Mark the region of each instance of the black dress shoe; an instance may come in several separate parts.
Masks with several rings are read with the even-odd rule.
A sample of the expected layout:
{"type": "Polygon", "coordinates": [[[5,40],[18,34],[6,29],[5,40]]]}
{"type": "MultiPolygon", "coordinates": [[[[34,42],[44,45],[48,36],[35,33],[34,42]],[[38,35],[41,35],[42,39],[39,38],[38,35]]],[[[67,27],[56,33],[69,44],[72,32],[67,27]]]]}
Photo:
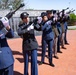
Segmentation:
{"type": "Polygon", "coordinates": [[[67,45],[69,45],[69,43],[64,43],[67,45]]]}
{"type": "Polygon", "coordinates": [[[58,51],[58,53],[62,53],[62,51],[58,51]]]}
{"type": "Polygon", "coordinates": [[[59,57],[58,56],[54,56],[54,58],[59,59],[59,57]]]}
{"type": "Polygon", "coordinates": [[[62,49],[67,49],[64,47],[62,47],[62,49]]]}
{"type": "Polygon", "coordinates": [[[42,62],[39,62],[39,65],[41,65],[45,62],[40,61],[42,62]]]}
{"type": "Polygon", "coordinates": [[[52,63],[50,63],[50,66],[54,67],[56,66],[52,63]]]}

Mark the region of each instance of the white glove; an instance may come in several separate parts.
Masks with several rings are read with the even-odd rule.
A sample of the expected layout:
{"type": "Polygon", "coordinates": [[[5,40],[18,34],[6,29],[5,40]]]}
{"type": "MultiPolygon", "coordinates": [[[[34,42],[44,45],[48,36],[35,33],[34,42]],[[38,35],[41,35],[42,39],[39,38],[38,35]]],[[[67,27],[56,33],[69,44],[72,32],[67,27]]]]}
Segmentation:
{"type": "Polygon", "coordinates": [[[29,31],[32,29],[34,29],[34,27],[32,23],[27,29],[29,31]]]}
{"type": "Polygon", "coordinates": [[[69,14],[65,14],[66,17],[71,16],[69,14]]]}
{"type": "Polygon", "coordinates": [[[0,37],[4,35],[5,34],[0,34],[0,37]]]}
{"type": "Polygon", "coordinates": [[[40,24],[42,20],[42,17],[37,17],[38,21],[36,22],[40,24]]]}
{"type": "Polygon", "coordinates": [[[9,26],[9,21],[7,17],[3,17],[0,19],[5,27],[9,26]]]}
{"type": "Polygon", "coordinates": [[[53,18],[53,21],[57,20],[55,19],[57,18],[53,18]]]}
{"type": "Polygon", "coordinates": [[[58,17],[56,13],[54,16],[56,21],[57,21],[57,17],[58,17]]]}

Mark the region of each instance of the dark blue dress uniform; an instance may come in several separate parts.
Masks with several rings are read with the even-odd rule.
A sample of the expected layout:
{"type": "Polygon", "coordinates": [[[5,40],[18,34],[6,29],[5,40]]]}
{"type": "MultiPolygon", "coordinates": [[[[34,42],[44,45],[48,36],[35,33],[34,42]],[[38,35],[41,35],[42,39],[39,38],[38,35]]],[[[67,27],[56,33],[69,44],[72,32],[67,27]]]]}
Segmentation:
{"type": "Polygon", "coordinates": [[[12,30],[10,29],[6,35],[4,35],[4,34],[0,29],[0,75],[13,75],[13,67],[14,59],[10,48],[7,42],[7,41],[6,37],[11,38],[15,37],[14,36],[14,34],[12,30]]]}
{"type": "Polygon", "coordinates": [[[59,21],[57,24],[57,28],[59,33],[57,45],[57,52],[62,53],[60,50],[60,44],[62,31],[61,26],[59,21]]]}
{"type": "Polygon", "coordinates": [[[57,24],[57,28],[59,33],[57,45],[57,52],[62,53],[60,50],[60,45],[62,32],[61,23],[60,24],[61,20],[60,13],[57,13],[58,17],[57,16],[58,19],[57,24]]]}
{"type": "MultiPolygon", "coordinates": [[[[52,41],[54,38],[54,33],[52,31],[51,25],[51,21],[42,21],[41,26],[42,24],[42,33],[43,31],[42,36],[42,50],[41,63],[40,64],[44,63],[44,60],[46,51],[46,47],[48,44],[48,52],[49,64],[54,67],[54,64],[52,63],[53,61],[52,56],[52,52],[53,44],[52,46],[53,41],[52,41]]],[[[47,16],[48,15],[44,12],[42,12],[41,15],[41,17],[47,16]]]]}
{"type": "MultiPolygon", "coordinates": [[[[63,49],[67,49],[64,47],[65,42],[68,42],[66,40],[67,26],[67,22],[66,24],[67,20],[66,15],[65,16],[64,12],[62,12],[62,26],[61,24],[62,28],[62,33],[63,31],[62,36],[61,44],[63,49]]],[[[65,43],[67,44],[69,43],[65,43]]]]}
{"type": "Polygon", "coordinates": [[[70,18],[68,14],[65,14],[65,21],[64,25],[65,29],[64,39],[64,43],[69,45],[69,44],[67,40],[67,33],[68,27],[68,23],[67,23],[70,18]]]}
{"type": "Polygon", "coordinates": [[[65,44],[68,44],[67,38],[67,34],[68,26],[67,22],[64,23],[65,29],[64,40],[65,44]]]}
{"type": "MultiPolygon", "coordinates": [[[[22,47],[23,51],[24,63],[24,75],[28,75],[28,63],[30,59],[29,60],[29,56],[31,56],[31,62],[30,60],[31,64],[31,75],[38,75],[38,71],[37,60],[37,52],[38,44],[35,37],[34,31],[35,28],[37,31],[37,27],[36,26],[32,26],[34,27],[34,29],[28,30],[26,29],[30,26],[32,25],[24,23],[20,25],[19,24],[18,35],[21,36],[22,36],[23,42],[22,47]]],[[[28,15],[26,13],[22,13],[25,18],[25,15],[28,15]]],[[[32,24],[34,25],[33,22],[32,24]]]]}
{"type": "Polygon", "coordinates": [[[57,15],[56,14],[56,10],[47,10],[49,11],[45,11],[47,12],[48,20],[51,20],[52,21],[51,26],[52,24],[52,29],[54,33],[55,36],[54,37],[53,49],[54,53],[54,58],[58,59],[57,52],[57,43],[59,34],[57,28],[57,24],[56,26],[57,22],[57,19],[56,21],[57,15]]]}

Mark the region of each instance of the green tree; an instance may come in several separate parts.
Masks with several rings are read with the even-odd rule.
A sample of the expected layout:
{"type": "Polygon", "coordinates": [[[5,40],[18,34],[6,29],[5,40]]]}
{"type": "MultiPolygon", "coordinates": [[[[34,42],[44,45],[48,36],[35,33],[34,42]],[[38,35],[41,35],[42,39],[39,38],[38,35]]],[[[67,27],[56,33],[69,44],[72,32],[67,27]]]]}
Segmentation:
{"type": "Polygon", "coordinates": [[[13,9],[17,8],[21,3],[22,2],[24,1],[22,0],[0,0],[0,8],[3,9],[8,9],[11,4],[13,7],[13,9]]]}
{"type": "Polygon", "coordinates": [[[70,14],[70,19],[72,20],[76,20],[76,16],[73,12],[73,14],[70,14]]]}
{"type": "Polygon", "coordinates": [[[76,23],[76,15],[73,13],[71,13],[70,16],[69,25],[75,25],[76,23]]]}

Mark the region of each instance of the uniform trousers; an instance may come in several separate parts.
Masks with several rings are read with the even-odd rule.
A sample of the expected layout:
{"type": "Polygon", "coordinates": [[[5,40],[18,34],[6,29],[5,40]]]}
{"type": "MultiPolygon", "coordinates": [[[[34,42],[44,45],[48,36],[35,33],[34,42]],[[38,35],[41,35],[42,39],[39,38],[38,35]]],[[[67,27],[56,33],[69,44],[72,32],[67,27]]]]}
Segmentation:
{"type": "Polygon", "coordinates": [[[58,37],[55,37],[54,42],[54,48],[53,46],[54,52],[54,56],[57,56],[57,47],[58,37]]]}
{"type": "Polygon", "coordinates": [[[31,75],[38,75],[38,71],[37,60],[37,50],[36,49],[34,50],[28,51],[24,50],[23,52],[24,60],[24,75],[28,75],[28,68],[29,56],[31,56],[31,62],[30,60],[31,64],[31,75]]]}
{"type": "Polygon", "coordinates": [[[48,53],[49,63],[52,63],[52,54],[53,44],[53,40],[49,41],[46,41],[43,37],[42,40],[42,51],[41,62],[44,62],[46,52],[46,48],[48,44],[48,53]]]}
{"type": "Polygon", "coordinates": [[[60,52],[60,45],[61,39],[61,35],[60,33],[58,37],[57,48],[57,52],[60,52]]]}
{"type": "Polygon", "coordinates": [[[64,47],[64,37],[65,33],[62,33],[61,36],[61,46],[64,47]]]}
{"type": "Polygon", "coordinates": [[[12,65],[4,69],[0,69],[0,75],[14,75],[13,72],[13,63],[12,65]]]}
{"type": "Polygon", "coordinates": [[[65,45],[67,42],[68,44],[67,39],[67,31],[68,29],[67,22],[64,23],[65,29],[64,40],[65,45]]]}
{"type": "Polygon", "coordinates": [[[67,40],[67,28],[65,31],[64,38],[64,42],[65,44],[68,43],[67,40]]]}

